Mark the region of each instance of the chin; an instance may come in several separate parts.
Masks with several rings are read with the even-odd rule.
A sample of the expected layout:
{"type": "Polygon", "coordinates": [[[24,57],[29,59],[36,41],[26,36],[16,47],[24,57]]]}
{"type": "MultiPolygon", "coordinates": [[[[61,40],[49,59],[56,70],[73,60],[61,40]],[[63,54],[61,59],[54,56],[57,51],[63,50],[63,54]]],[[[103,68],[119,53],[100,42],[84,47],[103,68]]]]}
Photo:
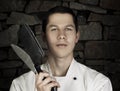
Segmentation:
{"type": "Polygon", "coordinates": [[[64,58],[72,56],[72,54],[70,53],[66,53],[66,54],[62,52],[63,53],[57,54],[56,53],[56,57],[60,58],[64,58]]]}

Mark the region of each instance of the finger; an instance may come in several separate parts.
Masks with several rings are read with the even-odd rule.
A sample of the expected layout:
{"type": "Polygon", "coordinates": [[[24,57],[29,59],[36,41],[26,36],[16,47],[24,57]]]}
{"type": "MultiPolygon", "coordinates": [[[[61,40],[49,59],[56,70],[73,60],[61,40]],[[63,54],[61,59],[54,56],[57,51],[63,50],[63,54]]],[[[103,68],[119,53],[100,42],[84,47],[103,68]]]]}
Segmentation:
{"type": "Polygon", "coordinates": [[[53,78],[49,76],[50,77],[46,77],[42,82],[42,85],[45,85],[50,83],[51,82],[55,81],[55,79],[53,79],[53,78]]]}
{"type": "Polygon", "coordinates": [[[44,72],[40,72],[37,76],[36,80],[36,84],[38,84],[42,82],[44,78],[48,77],[50,75],[48,73],[44,72]]]}
{"type": "Polygon", "coordinates": [[[50,82],[50,83],[45,85],[41,84],[38,85],[37,89],[43,89],[47,91],[51,91],[52,87],[53,89],[61,86],[58,84],[60,83],[54,81],[50,82]]]}
{"type": "Polygon", "coordinates": [[[56,87],[60,87],[60,84],[58,82],[54,81],[50,82],[52,83],[47,84],[47,86],[45,87],[51,88],[56,87]]]}

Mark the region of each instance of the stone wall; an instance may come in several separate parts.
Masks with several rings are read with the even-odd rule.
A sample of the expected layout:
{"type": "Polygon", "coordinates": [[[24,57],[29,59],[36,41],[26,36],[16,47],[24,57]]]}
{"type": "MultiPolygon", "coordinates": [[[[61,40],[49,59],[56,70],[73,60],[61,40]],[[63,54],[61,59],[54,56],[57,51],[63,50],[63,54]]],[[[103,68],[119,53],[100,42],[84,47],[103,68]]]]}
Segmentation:
{"type": "Polygon", "coordinates": [[[41,22],[42,18],[47,10],[52,7],[55,6],[60,5],[69,7],[73,9],[77,15],[78,17],[79,25],[79,29],[81,33],[81,35],[78,43],[75,48],[74,55],[77,60],[78,61],[104,74],[109,77],[112,82],[113,87],[114,91],[120,91],[120,38],[120,0],[0,0],[0,91],[9,91],[9,88],[11,83],[13,79],[26,72],[29,71],[29,70],[23,62],[19,59],[10,46],[11,43],[18,44],[19,39],[17,35],[17,33],[19,29],[21,24],[29,24],[32,28],[37,38],[45,50],[47,49],[41,37],[41,22]]]}

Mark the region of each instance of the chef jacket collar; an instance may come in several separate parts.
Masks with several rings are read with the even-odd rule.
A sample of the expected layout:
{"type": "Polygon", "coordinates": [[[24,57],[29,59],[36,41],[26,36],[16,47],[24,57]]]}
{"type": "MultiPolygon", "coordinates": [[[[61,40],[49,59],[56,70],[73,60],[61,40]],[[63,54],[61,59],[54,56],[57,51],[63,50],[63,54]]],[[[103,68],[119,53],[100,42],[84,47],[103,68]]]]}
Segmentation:
{"type": "MultiPolygon", "coordinates": [[[[66,74],[65,76],[58,77],[56,76],[54,77],[59,79],[66,78],[71,78],[76,79],[78,75],[79,71],[78,73],[78,68],[77,64],[78,64],[76,60],[73,58],[73,59],[66,74]]],[[[47,64],[43,64],[41,67],[43,71],[44,70],[50,73],[52,77],[52,72],[49,65],[46,63],[47,64]]]]}

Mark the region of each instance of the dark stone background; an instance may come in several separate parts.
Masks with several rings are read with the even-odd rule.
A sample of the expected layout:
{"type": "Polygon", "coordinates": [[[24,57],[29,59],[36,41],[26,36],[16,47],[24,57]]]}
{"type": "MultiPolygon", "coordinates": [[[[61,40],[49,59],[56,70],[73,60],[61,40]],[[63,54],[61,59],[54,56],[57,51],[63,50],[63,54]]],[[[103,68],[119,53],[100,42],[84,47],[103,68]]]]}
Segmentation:
{"type": "MultiPolygon", "coordinates": [[[[114,91],[120,91],[120,0],[0,0],[0,91],[9,91],[9,88],[11,83],[13,79],[26,72],[29,71],[29,70],[23,62],[19,59],[10,46],[11,43],[18,44],[19,39],[17,35],[17,33],[19,29],[21,24],[29,24],[32,28],[37,38],[46,52],[47,48],[45,44],[42,40],[41,34],[41,21],[46,11],[50,8],[54,6],[59,5],[66,6],[71,8],[74,10],[78,17],[79,25],[79,29],[81,32],[81,36],[78,43],[75,48],[75,57],[79,62],[84,64],[104,74],[109,77],[112,83],[114,91]]],[[[40,61],[36,61],[37,64],[40,61]]]]}

